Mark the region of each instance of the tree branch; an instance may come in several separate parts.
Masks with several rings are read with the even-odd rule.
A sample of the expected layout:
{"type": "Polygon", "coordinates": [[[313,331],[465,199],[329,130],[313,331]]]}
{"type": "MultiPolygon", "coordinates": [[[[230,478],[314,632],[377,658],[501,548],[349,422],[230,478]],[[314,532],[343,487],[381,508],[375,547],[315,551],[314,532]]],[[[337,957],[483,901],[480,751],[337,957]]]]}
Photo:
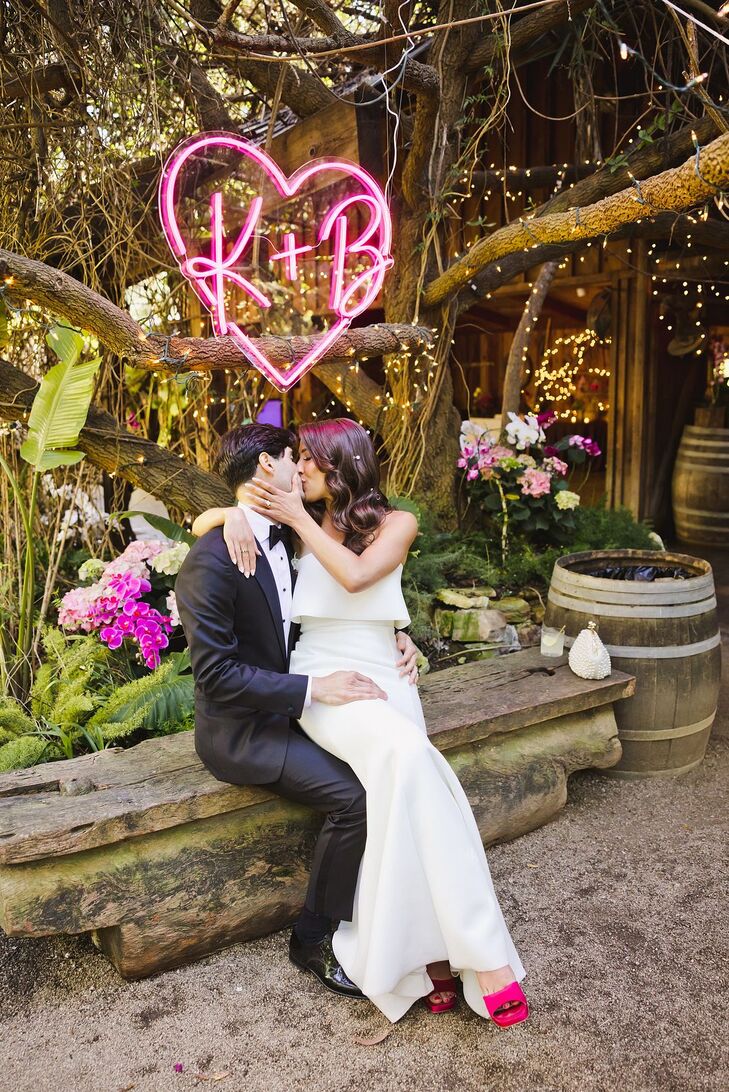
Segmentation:
{"type": "MultiPolygon", "coordinates": [[[[538,39],[550,31],[558,28],[565,22],[594,5],[597,0],[559,0],[510,23],[509,50],[512,63],[516,54],[525,49],[538,39]]],[[[482,45],[474,50],[466,63],[466,71],[473,72],[492,64],[504,47],[503,35],[499,29],[491,32],[482,45]]]]}
{"type": "MultiPolygon", "coordinates": [[[[77,447],[85,452],[92,463],[110,474],[114,474],[151,493],[168,504],[195,515],[209,507],[231,505],[233,498],[224,482],[216,475],[190,464],[157,444],[121,427],[113,416],[96,405],[91,405],[77,447]]],[[[39,386],[35,380],[0,358],[0,419],[9,422],[26,420],[39,386]]]]}
{"type": "MultiPolygon", "coordinates": [[[[340,59],[353,61],[361,66],[381,66],[385,47],[363,36],[353,35],[345,31],[329,37],[294,37],[279,34],[257,35],[245,35],[218,24],[213,33],[213,38],[217,46],[230,49],[245,56],[257,53],[281,53],[292,54],[287,60],[296,60],[302,53],[314,58],[318,54],[334,49],[340,50],[340,59]],[[349,52],[347,47],[357,46],[356,51],[349,52]],[[371,46],[363,50],[362,46],[371,46]]],[[[405,89],[414,93],[437,97],[439,90],[439,79],[436,70],[428,65],[409,59],[405,64],[400,82],[405,89]]]]}
{"type": "Polygon", "coordinates": [[[721,130],[710,116],[705,116],[690,126],[685,126],[640,148],[628,155],[626,164],[616,169],[608,163],[588,177],[557,193],[534,212],[536,216],[592,204],[631,185],[631,175],[640,181],[679,163],[693,148],[693,132],[701,146],[720,135],[721,130]]]}
{"type": "Polygon", "coordinates": [[[528,261],[527,268],[549,258],[560,257],[563,246],[612,234],[620,228],[654,214],[667,211],[682,212],[729,186],[729,135],[722,135],[702,149],[699,174],[693,157],[680,166],[660,173],[593,204],[564,212],[553,212],[537,217],[522,217],[474,244],[468,253],[428,285],[423,295],[423,305],[429,308],[457,295],[468,285],[472,286],[472,302],[481,295],[482,283],[476,278],[491,263],[499,265],[502,258],[516,258],[520,251],[528,261]],[[541,248],[550,252],[546,256],[541,248]]]}
{"type": "Polygon", "coordinates": [[[504,377],[502,403],[501,427],[504,431],[509,423],[509,412],[519,413],[520,398],[526,367],[526,359],[529,346],[545,300],[558,268],[557,261],[543,263],[526,304],[511,345],[504,377]]]}
{"type": "MultiPolygon", "coordinates": [[[[178,358],[181,370],[250,369],[250,365],[230,337],[208,339],[147,335],[128,313],[72,277],[43,263],[0,249],[0,274],[2,290],[17,307],[29,299],[45,312],[61,317],[71,324],[96,336],[103,345],[135,366],[164,372],[173,370],[173,366],[159,360],[164,347],[170,357],[178,358]]],[[[339,363],[379,356],[406,347],[420,347],[430,342],[432,333],[426,328],[403,324],[375,324],[371,326],[352,328],[342,335],[325,354],[323,361],[339,363]]],[[[257,347],[279,368],[301,359],[323,335],[287,337],[267,336],[253,339],[257,347]]]]}

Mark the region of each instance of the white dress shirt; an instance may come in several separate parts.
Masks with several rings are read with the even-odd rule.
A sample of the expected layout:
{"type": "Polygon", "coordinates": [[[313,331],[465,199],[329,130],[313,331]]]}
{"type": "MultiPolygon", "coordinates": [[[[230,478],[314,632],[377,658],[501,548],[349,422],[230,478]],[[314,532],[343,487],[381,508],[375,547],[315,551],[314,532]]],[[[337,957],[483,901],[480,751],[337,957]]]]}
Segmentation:
{"type": "MultiPolygon", "coordinates": [[[[270,566],[278,593],[286,648],[288,644],[291,621],[293,593],[291,569],[284,544],[280,541],[271,549],[269,545],[269,534],[271,526],[281,526],[265,516],[258,513],[245,503],[238,501],[238,507],[243,509],[258,543],[270,566]]],[[[308,707],[311,702],[312,677],[309,675],[304,708],[308,707]]]]}

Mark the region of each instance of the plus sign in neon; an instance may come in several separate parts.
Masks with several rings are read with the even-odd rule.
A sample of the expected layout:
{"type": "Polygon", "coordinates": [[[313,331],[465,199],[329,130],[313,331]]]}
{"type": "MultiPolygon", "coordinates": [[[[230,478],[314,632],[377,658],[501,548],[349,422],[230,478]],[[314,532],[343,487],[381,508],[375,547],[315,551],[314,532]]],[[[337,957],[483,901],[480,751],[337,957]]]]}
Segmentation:
{"type": "Polygon", "coordinates": [[[298,278],[297,255],[305,253],[315,248],[309,245],[296,246],[295,234],[287,233],[283,235],[283,250],[277,253],[271,254],[271,260],[283,259],[285,261],[287,278],[293,281],[298,278]]]}

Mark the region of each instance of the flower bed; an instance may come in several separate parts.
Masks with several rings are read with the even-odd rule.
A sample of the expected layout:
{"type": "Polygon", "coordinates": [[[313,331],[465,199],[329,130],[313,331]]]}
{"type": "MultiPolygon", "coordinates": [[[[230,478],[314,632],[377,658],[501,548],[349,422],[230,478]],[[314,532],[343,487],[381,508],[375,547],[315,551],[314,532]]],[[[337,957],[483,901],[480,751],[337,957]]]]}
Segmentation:
{"type": "Polygon", "coordinates": [[[569,488],[568,475],[576,466],[587,464],[602,453],[596,442],[575,433],[549,444],[545,432],[556,419],[553,414],[527,415],[524,420],[510,412],[510,422],[505,429],[506,443],[495,441],[491,434],[473,422],[465,421],[461,427],[460,445],[461,451],[457,465],[462,470],[467,494],[478,505],[500,541],[503,561],[508,554],[510,541],[516,534],[544,543],[564,543],[575,529],[574,511],[580,504],[580,494],[569,488]]]}

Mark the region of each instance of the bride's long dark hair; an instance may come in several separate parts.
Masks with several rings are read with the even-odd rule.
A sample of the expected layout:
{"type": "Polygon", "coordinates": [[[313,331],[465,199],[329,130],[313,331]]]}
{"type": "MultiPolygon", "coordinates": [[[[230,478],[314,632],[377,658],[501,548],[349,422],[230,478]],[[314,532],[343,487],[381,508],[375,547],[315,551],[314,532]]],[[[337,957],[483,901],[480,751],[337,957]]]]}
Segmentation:
{"type": "MultiPolygon", "coordinates": [[[[332,498],[330,513],[334,526],[345,535],[344,544],[356,554],[360,554],[370,545],[391,507],[380,488],[380,465],[371,439],[364,427],[346,417],[301,424],[298,429],[299,445],[306,447],[316,465],[325,475],[326,486],[332,498]]],[[[313,517],[321,524],[326,508],[325,503],[321,501],[306,505],[313,517]]]]}

